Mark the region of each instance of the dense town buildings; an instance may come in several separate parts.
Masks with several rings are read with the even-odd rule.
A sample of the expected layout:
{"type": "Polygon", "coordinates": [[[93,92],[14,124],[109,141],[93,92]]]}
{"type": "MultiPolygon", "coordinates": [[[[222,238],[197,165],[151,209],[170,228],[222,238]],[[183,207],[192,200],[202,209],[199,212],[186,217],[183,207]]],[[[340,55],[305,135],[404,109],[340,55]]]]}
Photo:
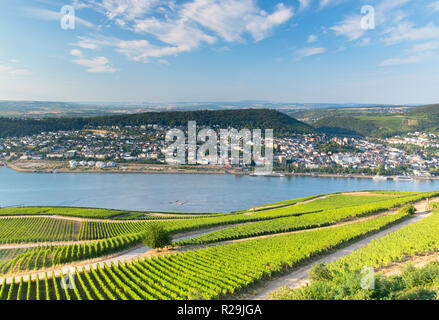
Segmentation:
{"type": "MultiPolygon", "coordinates": [[[[382,140],[371,140],[364,138],[329,136],[322,134],[294,135],[274,139],[274,157],[276,169],[294,172],[311,172],[316,171],[330,173],[347,172],[351,173],[382,174],[429,176],[436,173],[439,167],[439,158],[434,150],[439,149],[439,136],[417,132],[403,136],[398,136],[382,140]]],[[[121,128],[115,126],[76,131],[45,132],[31,136],[0,139],[0,158],[4,160],[65,160],[71,168],[88,167],[105,168],[128,162],[165,163],[164,151],[167,147],[164,134],[171,128],[154,125],[146,125],[135,127],[128,126],[121,128]]]]}

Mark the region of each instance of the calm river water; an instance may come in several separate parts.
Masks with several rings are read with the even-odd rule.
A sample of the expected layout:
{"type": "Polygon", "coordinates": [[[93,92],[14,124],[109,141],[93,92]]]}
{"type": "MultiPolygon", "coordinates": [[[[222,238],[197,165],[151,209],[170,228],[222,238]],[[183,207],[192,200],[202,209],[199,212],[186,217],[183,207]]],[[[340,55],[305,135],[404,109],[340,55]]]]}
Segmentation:
{"type": "Polygon", "coordinates": [[[0,206],[43,205],[95,207],[136,210],[176,211],[185,212],[224,212],[245,209],[255,206],[288,199],[332,192],[362,190],[385,190],[424,191],[439,190],[439,181],[396,182],[392,181],[375,181],[371,179],[296,177],[257,177],[228,175],[138,174],[114,174],[70,173],[47,174],[41,173],[20,173],[4,167],[0,167],[0,206]]]}

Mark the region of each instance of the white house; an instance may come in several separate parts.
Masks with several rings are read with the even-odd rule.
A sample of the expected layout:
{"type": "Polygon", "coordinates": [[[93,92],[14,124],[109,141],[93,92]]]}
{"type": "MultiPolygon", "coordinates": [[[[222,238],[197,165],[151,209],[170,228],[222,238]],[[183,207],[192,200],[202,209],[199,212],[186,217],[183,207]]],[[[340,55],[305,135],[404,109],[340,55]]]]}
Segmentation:
{"type": "Polygon", "coordinates": [[[107,165],[103,162],[101,161],[97,161],[99,162],[96,162],[96,168],[101,169],[105,168],[106,166],[107,165]]]}

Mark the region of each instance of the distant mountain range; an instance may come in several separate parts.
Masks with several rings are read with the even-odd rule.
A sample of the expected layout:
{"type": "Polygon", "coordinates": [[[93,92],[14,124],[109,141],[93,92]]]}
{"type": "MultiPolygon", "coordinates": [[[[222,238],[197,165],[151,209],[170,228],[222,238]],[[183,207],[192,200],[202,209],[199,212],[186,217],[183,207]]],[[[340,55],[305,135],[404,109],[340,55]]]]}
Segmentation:
{"type": "Polygon", "coordinates": [[[234,102],[227,101],[207,102],[179,102],[161,103],[139,102],[64,102],[42,101],[0,101],[0,117],[30,118],[34,118],[38,119],[52,117],[83,117],[107,115],[122,114],[130,114],[146,112],[175,111],[219,110],[228,110],[248,108],[263,109],[272,109],[279,110],[283,112],[347,108],[369,108],[383,105],[347,104],[313,103],[281,103],[257,100],[249,100],[234,102]]]}

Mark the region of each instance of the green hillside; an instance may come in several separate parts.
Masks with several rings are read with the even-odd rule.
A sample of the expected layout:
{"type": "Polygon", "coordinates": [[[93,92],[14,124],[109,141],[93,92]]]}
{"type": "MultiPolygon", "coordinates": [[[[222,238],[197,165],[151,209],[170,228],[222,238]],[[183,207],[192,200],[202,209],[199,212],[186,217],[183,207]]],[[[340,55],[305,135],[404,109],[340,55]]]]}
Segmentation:
{"type": "Polygon", "coordinates": [[[314,127],[323,132],[334,134],[341,134],[380,137],[386,137],[416,131],[439,132],[439,105],[429,105],[416,108],[401,114],[369,115],[368,114],[355,116],[331,116],[323,118],[314,123],[314,127]]]}
{"type": "Polygon", "coordinates": [[[439,117],[439,104],[434,104],[432,105],[428,105],[420,107],[419,107],[408,112],[406,113],[409,115],[421,117],[431,117],[429,116],[439,117]]]}

